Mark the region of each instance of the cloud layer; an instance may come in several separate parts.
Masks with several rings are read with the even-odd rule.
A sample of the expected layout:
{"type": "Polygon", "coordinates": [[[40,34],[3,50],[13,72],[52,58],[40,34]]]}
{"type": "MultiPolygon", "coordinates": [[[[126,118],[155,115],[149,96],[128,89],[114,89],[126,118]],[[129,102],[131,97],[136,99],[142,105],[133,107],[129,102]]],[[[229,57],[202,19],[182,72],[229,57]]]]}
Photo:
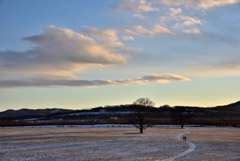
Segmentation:
{"type": "Polygon", "coordinates": [[[122,0],[118,7],[122,11],[131,13],[133,17],[139,18],[145,20],[145,22],[149,21],[155,21],[155,24],[150,27],[143,26],[138,24],[129,28],[135,28],[135,32],[131,35],[140,35],[140,34],[149,36],[153,36],[160,35],[159,33],[173,33],[196,34],[200,34],[201,32],[200,27],[205,20],[201,20],[201,18],[192,15],[199,11],[205,13],[201,11],[206,11],[213,8],[233,4],[240,3],[240,0],[122,0]],[[154,26],[160,26],[165,29],[161,32],[154,32],[154,26]],[[166,12],[168,14],[162,14],[166,12]],[[160,18],[160,23],[158,19],[158,18],[160,18]]]}
{"type": "Polygon", "coordinates": [[[40,79],[10,80],[0,80],[0,88],[22,87],[37,87],[56,86],[69,86],[90,87],[98,86],[115,85],[119,85],[138,84],[157,83],[162,84],[169,83],[173,81],[186,81],[190,80],[190,79],[184,76],[172,74],[164,74],[160,75],[147,75],[139,78],[122,80],[82,80],[76,79],[78,80],[70,79],[72,80],[62,79],[40,79]]]}
{"type": "MultiPolygon", "coordinates": [[[[100,29],[93,27],[84,27],[79,31],[75,31],[70,29],[53,26],[49,26],[43,33],[23,38],[24,41],[27,41],[33,44],[31,49],[24,51],[13,51],[9,50],[5,51],[0,51],[0,74],[5,77],[0,78],[0,88],[21,87],[34,87],[57,86],[74,86],[85,87],[109,85],[143,84],[150,83],[168,83],[174,81],[190,80],[189,78],[179,75],[170,74],[154,75],[147,75],[139,78],[120,80],[83,80],[78,78],[79,71],[87,68],[103,66],[107,66],[115,64],[122,64],[127,62],[127,55],[122,53],[127,48],[116,30],[112,29],[100,29]]],[[[160,26],[156,26],[150,29],[146,29],[139,26],[133,29],[127,33],[131,36],[146,35],[152,35],[171,32],[165,28],[160,26]]]]}
{"type": "Polygon", "coordinates": [[[114,64],[122,64],[126,62],[127,58],[120,53],[120,49],[125,45],[119,41],[118,37],[116,32],[107,30],[105,31],[96,31],[80,32],[65,28],[50,26],[43,33],[36,35],[25,37],[24,40],[34,44],[33,45],[32,49],[24,51],[13,51],[9,50],[5,51],[0,51],[0,73],[2,74],[11,75],[13,72],[15,75],[22,74],[31,76],[35,74],[39,76],[43,75],[66,76],[73,76],[76,71],[77,73],[80,69],[97,66],[102,66],[114,64]]]}
{"type": "Polygon", "coordinates": [[[182,6],[193,8],[200,9],[205,9],[203,10],[210,9],[216,7],[227,5],[238,3],[240,3],[240,0],[177,0],[179,1],[173,0],[159,0],[159,4],[163,4],[164,5],[177,7],[182,6]]]}

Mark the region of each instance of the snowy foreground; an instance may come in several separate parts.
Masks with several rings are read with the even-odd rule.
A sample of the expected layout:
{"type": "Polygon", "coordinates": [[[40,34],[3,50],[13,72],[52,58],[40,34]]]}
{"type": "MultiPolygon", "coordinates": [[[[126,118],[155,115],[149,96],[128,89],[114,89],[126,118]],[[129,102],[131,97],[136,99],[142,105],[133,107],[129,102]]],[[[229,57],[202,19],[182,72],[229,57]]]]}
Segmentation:
{"type": "Polygon", "coordinates": [[[185,129],[181,129],[174,127],[167,127],[167,126],[151,128],[147,129],[144,134],[138,134],[136,129],[129,126],[124,128],[121,127],[101,126],[96,127],[62,126],[56,127],[27,127],[5,128],[0,128],[0,160],[3,161],[94,161],[116,160],[127,161],[175,161],[240,161],[240,128],[225,128],[189,127],[185,129]],[[187,140],[183,141],[183,136],[187,136],[187,140]]]}

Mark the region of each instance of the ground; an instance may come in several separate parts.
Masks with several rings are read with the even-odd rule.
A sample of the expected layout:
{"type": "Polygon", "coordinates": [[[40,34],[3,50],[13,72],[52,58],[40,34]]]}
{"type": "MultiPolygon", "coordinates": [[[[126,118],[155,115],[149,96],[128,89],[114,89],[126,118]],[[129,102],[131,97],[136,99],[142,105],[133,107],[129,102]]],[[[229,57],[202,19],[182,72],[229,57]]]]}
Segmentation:
{"type": "Polygon", "coordinates": [[[110,128],[103,127],[99,128],[70,126],[66,127],[27,127],[5,128],[0,128],[0,160],[3,161],[84,161],[106,161],[112,160],[131,161],[175,161],[173,160],[182,161],[240,161],[240,128],[224,128],[202,127],[190,127],[186,129],[181,129],[174,127],[159,127],[149,128],[142,134],[138,134],[137,129],[128,127],[129,128],[110,128]],[[187,136],[187,141],[185,142],[181,139],[183,135],[187,136]]]}

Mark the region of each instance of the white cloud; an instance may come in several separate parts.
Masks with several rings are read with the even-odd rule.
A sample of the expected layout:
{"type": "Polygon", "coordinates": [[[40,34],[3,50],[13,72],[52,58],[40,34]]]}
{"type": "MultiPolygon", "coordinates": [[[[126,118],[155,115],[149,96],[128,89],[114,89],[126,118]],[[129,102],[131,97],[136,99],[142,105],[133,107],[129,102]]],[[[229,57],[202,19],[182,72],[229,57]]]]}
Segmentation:
{"type": "Polygon", "coordinates": [[[129,11],[136,14],[152,12],[157,11],[158,9],[154,7],[153,6],[148,0],[122,0],[119,5],[118,8],[125,11],[129,11]]]}
{"type": "Polygon", "coordinates": [[[132,26],[126,29],[125,30],[126,35],[133,36],[131,37],[138,36],[154,36],[162,34],[169,34],[172,32],[167,28],[165,27],[160,25],[156,25],[150,28],[146,28],[146,27],[139,25],[135,25],[137,26],[132,26]]]}
{"type": "Polygon", "coordinates": [[[77,73],[80,69],[97,66],[102,66],[114,64],[121,64],[127,62],[126,57],[121,54],[123,53],[118,53],[119,49],[125,45],[119,41],[115,32],[111,30],[100,31],[96,29],[91,32],[80,32],[65,28],[50,26],[43,33],[36,35],[25,37],[24,40],[33,43],[34,47],[28,50],[24,51],[13,51],[9,50],[5,51],[0,51],[0,64],[1,68],[0,73],[5,75],[7,77],[12,77],[12,75],[18,76],[24,73],[24,75],[28,77],[45,75],[52,76],[73,76],[76,71],[77,73]]]}
{"type": "Polygon", "coordinates": [[[94,40],[103,45],[106,47],[115,48],[120,48],[124,47],[124,43],[122,42],[121,41],[118,34],[118,31],[113,29],[99,29],[95,27],[84,27],[82,32],[87,35],[93,38],[94,38],[94,40]]]}
{"type": "MultiPolygon", "coordinates": [[[[195,12],[193,11],[199,12],[199,10],[206,10],[211,9],[217,7],[233,4],[240,3],[240,0],[121,0],[119,6],[117,7],[123,11],[127,11],[131,12],[133,16],[140,18],[147,22],[149,20],[153,21],[154,17],[161,17],[161,21],[160,25],[156,20],[155,25],[165,26],[169,30],[174,30],[171,32],[182,32],[188,34],[200,34],[201,32],[199,27],[204,22],[200,18],[193,16],[189,15],[188,11],[195,12]],[[160,10],[165,11],[166,8],[170,9],[168,15],[164,15],[160,10]],[[145,13],[155,13],[150,15],[145,13]]],[[[138,24],[132,27],[135,31],[128,29],[131,35],[155,35],[156,32],[153,31],[152,27],[148,27],[138,24]]]]}
{"type": "Polygon", "coordinates": [[[202,32],[197,28],[185,28],[187,29],[183,29],[183,33],[192,34],[199,34],[202,32]]]}
{"type": "Polygon", "coordinates": [[[169,15],[172,17],[175,17],[182,14],[182,9],[180,8],[171,8],[169,9],[170,11],[169,15]]]}
{"type": "Polygon", "coordinates": [[[172,7],[179,7],[183,6],[188,8],[205,9],[203,10],[210,9],[215,7],[219,7],[221,6],[233,4],[240,3],[240,0],[159,0],[159,5],[166,5],[172,7]]]}
{"type": "Polygon", "coordinates": [[[146,0],[124,0],[120,1],[120,2],[118,6],[118,10],[119,8],[120,10],[132,13],[132,16],[137,17],[135,18],[143,19],[145,18],[144,14],[152,12],[154,12],[158,11],[158,8],[154,7],[150,1],[146,0]]]}
{"type": "Polygon", "coordinates": [[[238,3],[240,3],[240,0],[199,0],[199,7],[203,8],[204,9],[209,9],[215,7],[227,5],[238,3]]]}
{"type": "Polygon", "coordinates": [[[0,88],[22,87],[35,87],[56,86],[74,86],[85,87],[113,85],[119,85],[138,84],[157,83],[162,84],[169,83],[173,81],[189,81],[190,79],[186,77],[180,75],[170,74],[163,74],[161,75],[148,75],[138,78],[122,80],[88,80],[68,79],[37,79],[17,80],[0,80],[0,88]]]}
{"type": "Polygon", "coordinates": [[[196,17],[188,16],[184,15],[181,8],[169,8],[169,11],[166,16],[161,16],[160,19],[160,23],[163,24],[168,24],[169,28],[172,28],[173,31],[181,32],[191,34],[198,34],[201,32],[198,26],[202,24],[202,20],[196,17]]]}

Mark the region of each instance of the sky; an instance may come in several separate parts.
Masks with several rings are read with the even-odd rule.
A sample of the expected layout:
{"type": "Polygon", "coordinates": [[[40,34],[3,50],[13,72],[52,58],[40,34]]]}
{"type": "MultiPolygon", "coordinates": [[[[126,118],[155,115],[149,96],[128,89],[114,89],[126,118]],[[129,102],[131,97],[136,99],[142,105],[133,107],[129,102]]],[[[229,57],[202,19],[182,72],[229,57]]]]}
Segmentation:
{"type": "Polygon", "coordinates": [[[69,0],[43,0],[39,1],[25,0],[0,0],[0,110],[26,108],[67,108],[78,109],[109,105],[128,104],[141,97],[148,97],[155,102],[157,106],[168,104],[173,105],[213,106],[226,104],[240,100],[240,0],[110,0],[93,0],[89,1],[69,0]]]}

